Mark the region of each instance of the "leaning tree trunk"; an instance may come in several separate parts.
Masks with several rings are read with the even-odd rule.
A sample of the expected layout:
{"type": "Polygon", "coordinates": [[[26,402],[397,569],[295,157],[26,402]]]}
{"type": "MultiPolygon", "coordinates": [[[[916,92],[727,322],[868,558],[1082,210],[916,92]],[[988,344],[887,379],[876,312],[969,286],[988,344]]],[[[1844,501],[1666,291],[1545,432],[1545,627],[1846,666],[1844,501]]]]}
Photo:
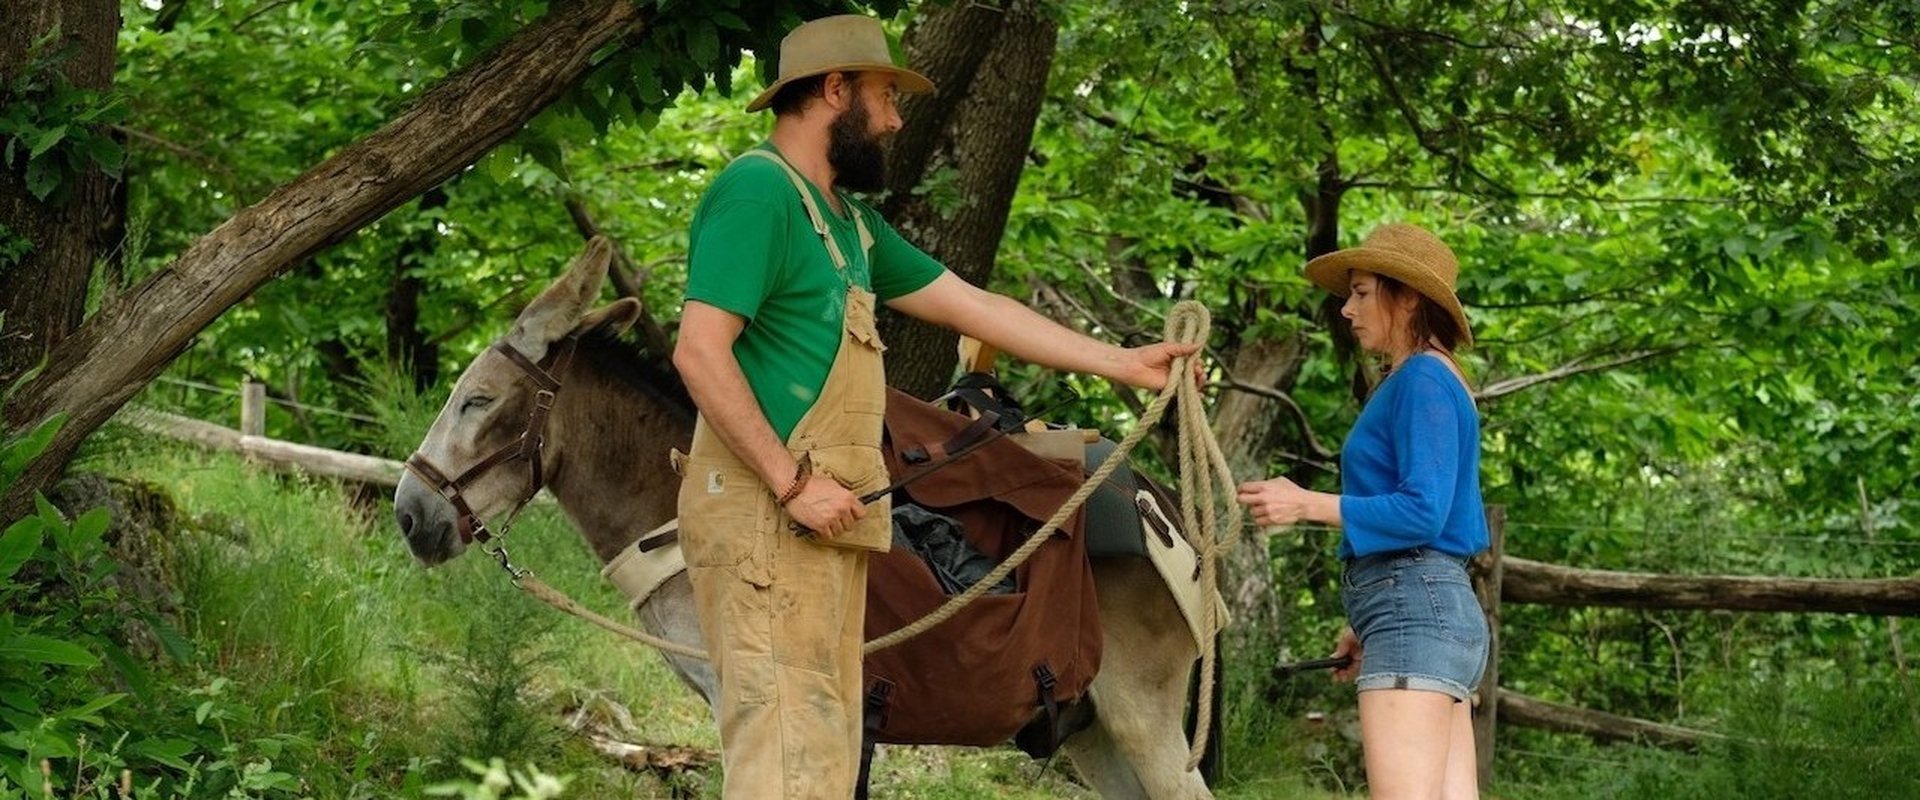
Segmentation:
{"type": "MultiPolygon", "coordinates": [[[[881,210],[904,235],[972,284],[984,285],[989,281],[1046,88],[1059,30],[1037,0],[1012,0],[999,9],[972,2],[923,7],[905,42],[909,63],[927,70],[940,91],[904,104],[906,123],[889,156],[889,195],[881,210]],[[927,193],[916,193],[930,175],[950,169],[953,185],[937,194],[960,199],[949,208],[927,193]]],[[[888,346],[888,383],[914,395],[928,398],[945,389],[957,360],[954,333],[891,313],[881,323],[888,346]]]]}
{"type": "Polygon", "coordinates": [[[549,15],[519,32],[478,63],[436,84],[395,120],[323,162],[200,238],[169,266],[113,300],[52,352],[47,371],[25,385],[3,413],[7,432],[17,432],[59,413],[70,417],[50,446],[0,499],[0,520],[27,509],[32,492],[51,480],[81,442],[177,356],[207,324],[269,280],[455,174],[515,132],[589,71],[595,51],[642,27],[646,18],[632,0],[586,0],[556,5],[549,15]]]}
{"type": "MultiPolygon", "coordinates": [[[[5,314],[0,332],[0,387],[6,386],[37,363],[81,325],[94,264],[116,251],[124,215],[124,196],[115,191],[116,182],[89,160],[86,170],[65,175],[57,189],[43,201],[30,192],[25,178],[28,142],[16,143],[13,168],[0,167],[0,240],[30,248],[15,264],[0,263],[0,312],[5,314]]],[[[29,67],[31,46],[57,27],[61,36],[43,46],[44,54],[71,48],[71,55],[51,68],[67,83],[82,90],[105,91],[112,87],[120,14],[117,0],[0,0],[0,87],[9,84],[29,67]]],[[[0,107],[33,100],[9,96],[0,89],[0,107]]]]}

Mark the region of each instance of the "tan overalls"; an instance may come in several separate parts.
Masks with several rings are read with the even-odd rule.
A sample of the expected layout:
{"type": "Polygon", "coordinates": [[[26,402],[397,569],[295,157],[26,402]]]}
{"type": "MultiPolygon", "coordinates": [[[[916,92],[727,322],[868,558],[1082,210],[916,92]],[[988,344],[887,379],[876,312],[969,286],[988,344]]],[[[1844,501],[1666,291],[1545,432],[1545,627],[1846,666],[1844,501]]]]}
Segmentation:
{"type": "MultiPolygon", "coordinates": [[[[720,685],[718,712],[726,799],[817,798],[844,800],[853,794],[861,736],[862,645],[868,550],[887,550],[891,542],[890,501],[883,499],[866,507],[866,516],[829,546],[791,533],[791,519],[754,471],[732,453],[702,417],[697,424],[679,495],[680,532],[701,626],[720,685]]],[[[815,480],[832,478],[859,495],[884,487],[889,482],[880,448],[885,386],[873,293],[854,285],[847,264],[801,176],[776,155],[756,149],[741,156],[771,158],[785,169],[848,287],[840,348],[820,394],[786,442],[791,453],[812,459],[815,480]]],[[[863,249],[872,242],[858,211],[853,212],[863,249]]]]}

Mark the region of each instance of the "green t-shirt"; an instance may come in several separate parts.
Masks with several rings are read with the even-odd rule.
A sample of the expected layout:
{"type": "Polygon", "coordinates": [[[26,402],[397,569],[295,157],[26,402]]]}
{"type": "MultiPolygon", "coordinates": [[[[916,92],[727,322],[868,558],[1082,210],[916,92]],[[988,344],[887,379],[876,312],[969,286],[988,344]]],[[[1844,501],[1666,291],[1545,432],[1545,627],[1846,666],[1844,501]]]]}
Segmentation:
{"type": "MultiPolygon", "coordinates": [[[[775,433],[784,441],[814,403],[835,360],[841,341],[846,285],[781,165],[763,158],[745,158],[724,169],[704,195],[690,228],[687,300],[696,300],[744,317],[748,324],[732,348],[749,384],[775,433]]],[[[873,208],[844,194],[846,209],[862,215],[874,244],[863,254],[853,218],[837,214],[816,186],[807,184],[847,262],[851,282],[876,294],[881,303],[923,289],[944,272],[944,266],[902,238],[873,208]]],[[[757,148],[778,153],[769,142],[757,148]]]]}

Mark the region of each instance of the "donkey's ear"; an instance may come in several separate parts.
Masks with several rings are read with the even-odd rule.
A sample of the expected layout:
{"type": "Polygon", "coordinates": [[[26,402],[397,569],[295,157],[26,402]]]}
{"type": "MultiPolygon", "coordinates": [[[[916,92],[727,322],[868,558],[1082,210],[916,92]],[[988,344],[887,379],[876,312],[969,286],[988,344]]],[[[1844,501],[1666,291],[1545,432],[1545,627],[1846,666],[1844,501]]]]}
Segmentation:
{"type": "Polygon", "coordinates": [[[584,315],[574,329],[573,333],[584,336],[618,336],[630,328],[642,315],[642,304],[636,298],[626,297],[584,315]]]}
{"type": "Polygon", "coordinates": [[[507,338],[508,343],[536,362],[543,358],[549,346],[574,330],[600,292],[600,288],[605,279],[612,252],[612,244],[604,237],[594,237],[561,277],[522,311],[507,338]]]}

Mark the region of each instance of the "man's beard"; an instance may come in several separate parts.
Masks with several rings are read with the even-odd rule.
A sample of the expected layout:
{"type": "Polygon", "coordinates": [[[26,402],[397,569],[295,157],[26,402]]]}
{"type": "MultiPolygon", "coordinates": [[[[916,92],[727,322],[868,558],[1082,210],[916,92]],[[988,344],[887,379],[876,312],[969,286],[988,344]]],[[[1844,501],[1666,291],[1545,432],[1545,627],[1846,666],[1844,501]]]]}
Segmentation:
{"type": "Polygon", "coordinates": [[[881,137],[870,133],[870,117],[863,99],[857,98],[852,106],[838,116],[830,126],[829,164],[836,171],[835,181],[838,186],[861,192],[875,192],[886,188],[885,153],[881,137]]]}

